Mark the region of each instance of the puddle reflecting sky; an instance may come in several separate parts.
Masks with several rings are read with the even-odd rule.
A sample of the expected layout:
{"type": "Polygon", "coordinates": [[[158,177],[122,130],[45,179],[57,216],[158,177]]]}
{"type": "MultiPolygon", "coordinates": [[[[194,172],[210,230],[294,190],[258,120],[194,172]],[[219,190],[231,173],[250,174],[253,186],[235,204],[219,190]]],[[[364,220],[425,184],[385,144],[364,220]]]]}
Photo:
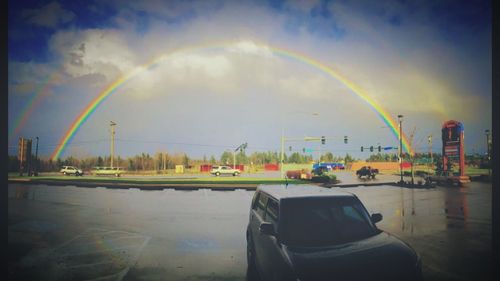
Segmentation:
{"type": "MultiPolygon", "coordinates": [[[[223,276],[244,280],[246,268],[246,248],[245,233],[253,191],[238,190],[226,192],[206,190],[178,191],[170,189],[159,191],[143,191],[136,189],[125,190],[100,188],[89,188],[11,184],[9,188],[9,243],[21,239],[23,232],[31,232],[33,227],[40,227],[56,236],[85,230],[92,227],[114,231],[124,231],[150,237],[127,276],[148,276],[154,279],[168,274],[176,279],[184,279],[188,276],[223,276]]],[[[490,260],[484,258],[491,250],[491,186],[479,183],[471,183],[467,188],[459,188],[410,189],[390,186],[379,186],[348,188],[342,190],[354,193],[361,199],[370,213],[382,213],[384,219],[377,225],[382,229],[398,236],[412,245],[425,259],[424,270],[428,276],[442,276],[443,272],[449,272],[448,277],[461,276],[475,271],[470,255],[484,261],[476,270],[488,269],[490,260]],[[462,267],[468,267],[468,273],[462,267]]]]}

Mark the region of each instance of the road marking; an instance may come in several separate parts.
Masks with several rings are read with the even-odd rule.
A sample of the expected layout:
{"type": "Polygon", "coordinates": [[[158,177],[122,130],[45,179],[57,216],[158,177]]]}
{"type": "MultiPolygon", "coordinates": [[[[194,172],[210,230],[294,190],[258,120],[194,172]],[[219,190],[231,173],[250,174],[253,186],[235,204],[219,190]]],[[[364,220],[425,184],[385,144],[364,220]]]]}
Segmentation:
{"type": "Polygon", "coordinates": [[[133,259],[133,263],[129,261],[129,265],[118,275],[117,281],[121,281],[126,274],[127,274],[131,266],[135,265],[136,264],[140,254],[151,238],[152,237],[147,237],[137,252],[133,259]]]}

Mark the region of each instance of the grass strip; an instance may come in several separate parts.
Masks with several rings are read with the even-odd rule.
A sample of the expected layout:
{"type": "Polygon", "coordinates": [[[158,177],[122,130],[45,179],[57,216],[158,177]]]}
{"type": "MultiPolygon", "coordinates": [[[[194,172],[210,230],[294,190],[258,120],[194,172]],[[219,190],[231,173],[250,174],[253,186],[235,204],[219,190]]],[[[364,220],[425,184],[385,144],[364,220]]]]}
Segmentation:
{"type": "MultiPolygon", "coordinates": [[[[163,178],[154,179],[126,178],[114,178],[92,177],[82,177],[60,176],[42,176],[40,177],[33,177],[29,178],[29,182],[46,182],[44,181],[63,182],[100,183],[147,184],[222,184],[226,185],[237,184],[285,184],[287,181],[280,178],[251,178],[239,177],[217,178],[188,178],[184,179],[178,178],[173,179],[163,178]]],[[[308,181],[292,179],[288,179],[289,184],[298,184],[309,183],[308,181]]],[[[25,177],[9,177],[9,180],[23,180],[28,179],[25,177]]]]}

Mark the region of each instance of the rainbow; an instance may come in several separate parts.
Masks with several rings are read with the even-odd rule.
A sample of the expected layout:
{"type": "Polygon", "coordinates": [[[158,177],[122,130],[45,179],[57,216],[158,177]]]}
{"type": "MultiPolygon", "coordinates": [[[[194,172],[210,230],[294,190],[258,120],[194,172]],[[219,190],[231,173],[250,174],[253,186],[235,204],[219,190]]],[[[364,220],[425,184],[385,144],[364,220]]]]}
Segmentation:
{"type": "MultiPolygon", "coordinates": [[[[75,135],[79,129],[96,109],[101,104],[113,93],[115,92],[126,83],[141,73],[178,54],[211,49],[224,48],[242,43],[242,41],[236,42],[229,42],[198,46],[178,49],[168,54],[164,54],[137,68],[105,87],[103,91],[86,106],[72,123],[69,129],[64,135],[50,158],[54,160],[60,157],[65,148],[75,135]]],[[[342,83],[358,96],[372,107],[383,121],[390,129],[396,138],[400,137],[398,125],[388,112],[377,103],[360,87],[330,67],[312,58],[284,48],[258,43],[251,41],[250,46],[260,50],[267,50],[276,55],[280,56],[304,63],[320,70],[342,83]]],[[[403,134],[402,139],[403,143],[403,147],[408,153],[413,154],[413,151],[407,137],[403,134]]]]}
{"type": "Polygon", "coordinates": [[[26,124],[34,110],[36,108],[40,105],[46,96],[49,91],[52,84],[57,82],[60,77],[60,73],[57,71],[52,74],[53,75],[48,76],[46,80],[38,86],[34,93],[28,100],[26,104],[23,109],[19,112],[18,116],[14,120],[11,127],[9,128],[8,137],[10,141],[14,136],[18,136],[20,131],[26,124]]]}

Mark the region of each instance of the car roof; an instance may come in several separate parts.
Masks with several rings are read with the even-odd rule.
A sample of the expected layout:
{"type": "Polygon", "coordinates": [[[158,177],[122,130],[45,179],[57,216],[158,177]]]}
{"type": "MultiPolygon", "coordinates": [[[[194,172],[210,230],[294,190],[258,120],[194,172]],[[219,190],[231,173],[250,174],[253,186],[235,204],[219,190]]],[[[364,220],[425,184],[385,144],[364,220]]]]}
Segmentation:
{"type": "Polygon", "coordinates": [[[326,188],[308,184],[302,184],[300,185],[260,185],[257,187],[257,191],[261,191],[273,197],[278,200],[286,198],[290,198],[331,197],[356,197],[355,195],[349,192],[342,191],[335,188],[326,188]]]}

